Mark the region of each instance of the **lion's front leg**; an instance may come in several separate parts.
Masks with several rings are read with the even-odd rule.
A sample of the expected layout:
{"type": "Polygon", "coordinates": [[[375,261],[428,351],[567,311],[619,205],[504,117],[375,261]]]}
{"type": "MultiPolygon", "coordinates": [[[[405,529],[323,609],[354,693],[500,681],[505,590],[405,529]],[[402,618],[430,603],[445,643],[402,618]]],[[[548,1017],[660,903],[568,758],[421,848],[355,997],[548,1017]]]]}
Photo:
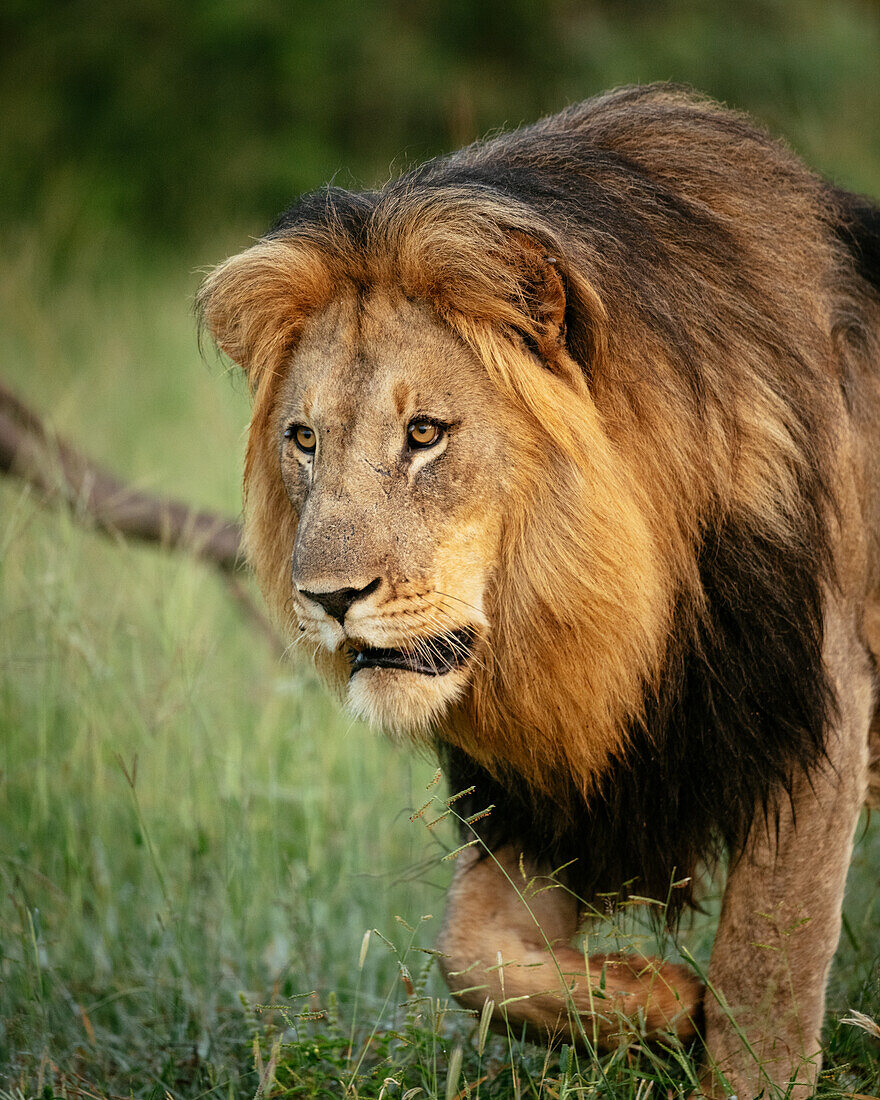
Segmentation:
{"type": "Polygon", "coordinates": [[[709,1064],[724,1075],[724,1080],[711,1072],[705,1089],[714,1096],[775,1096],[774,1086],[791,1099],[812,1095],[821,1061],[820,1038],[827,976],[840,934],[842,901],[855,828],[866,790],[868,729],[872,704],[872,674],[863,650],[855,640],[848,642],[839,622],[826,623],[826,660],[838,691],[838,717],[827,744],[827,760],[809,776],[800,776],[794,786],[791,800],[780,798],[778,830],[772,818],[766,826],[756,821],[750,845],[730,873],[709,971],[705,1008],[709,1064]]]}
{"type": "Polygon", "coordinates": [[[440,962],[448,985],[462,1005],[480,1010],[488,999],[494,1001],[493,1023],[542,1039],[561,1034],[567,1040],[607,1048],[621,1032],[621,1015],[643,1025],[648,1034],[669,1028],[685,1039],[694,1033],[694,1019],[699,1017],[703,988],[684,967],[634,956],[592,956],[588,966],[583,953],[569,946],[578,929],[578,910],[574,899],[561,888],[541,889],[549,884],[545,878],[530,887],[521,874],[518,854],[510,848],[482,859],[474,848],[459,855],[439,945],[445,956],[440,962]]]}

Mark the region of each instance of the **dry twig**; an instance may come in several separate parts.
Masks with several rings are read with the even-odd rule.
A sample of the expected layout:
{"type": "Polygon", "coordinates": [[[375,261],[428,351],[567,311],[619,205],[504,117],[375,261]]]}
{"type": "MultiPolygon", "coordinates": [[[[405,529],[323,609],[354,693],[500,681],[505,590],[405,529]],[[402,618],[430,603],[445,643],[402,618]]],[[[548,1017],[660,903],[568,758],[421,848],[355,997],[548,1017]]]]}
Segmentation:
{"type": "Polygon", "coordinates": [[[283,644],[236,574],[243,565],[240,524],[231,518],[192,508],[184,503],[133,488],[45,427],[38,415],[0,383],[0,473],[18,477],[34,489],[45,502],[65,504],[77,519],[107,534],[143,541],[190,553],[215,565],[223,574],[232,595],[251,622],[281,650],[283,644]]]}
{"type": "Polygon", "coordinates": [[[230,572],[240,567],[241,535],[239,524],[229,518],[193,509],[181,502],[156,496],[133,488],[102,467],[92,462],[68,443],[47,430],[38,416],[0,383],[0,472],[15,475],[37,490],[45,500],[66,504],[76,515],[87,519],[103,531],[186,551],[207,559],[224,571],[230,572]]]}

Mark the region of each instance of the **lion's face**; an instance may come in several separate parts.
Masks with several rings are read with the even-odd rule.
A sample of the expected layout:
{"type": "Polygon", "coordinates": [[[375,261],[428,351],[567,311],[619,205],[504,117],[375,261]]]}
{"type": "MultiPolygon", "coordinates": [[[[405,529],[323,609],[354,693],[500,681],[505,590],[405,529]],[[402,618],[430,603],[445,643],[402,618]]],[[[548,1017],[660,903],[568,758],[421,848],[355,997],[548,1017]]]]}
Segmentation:
{"type": "Polygon", "coordinates": [[[280,478],[298,519],[290,564],[290,593],[302,636],[319,650],[324,668],[345,685],[348,704],[359,716],[393,730],[413,732],[427,728],[465,690],[491,630],[490,590],[503,524],[506,472],[515,466],[517,425],[473,353],[424,306],[378,293],[340,298],[308,322],[279,389],[274,418],[280,478]]]}
{"type": "Polygon", "coordinates": [[[607,396],[608,337],[603,302],[552,243],[509,228],[504,203],[438,197],[428,189],[403,216],[395,203],[354,238],[328,203],[302,217],[317,217],[318,227],[275,234],[216,268],[202,287],[199,310],[216,343],[245,371],[255,399],[244,476],[246,548],[263,592],[285,631],[315,651],[319,670],[343,693],[354,712],[389,731],[456,744],[488,769],[513,769],[542,785],[545,776],[575,772],[587,786],[620,748],[627,722],[639,714],[645,690],[659,669],[679,574],[677,504],[666,499],[658,512],[645,485],[662,466],[667,437],[651,448],[624,446],[634,408],[607,396]]]}

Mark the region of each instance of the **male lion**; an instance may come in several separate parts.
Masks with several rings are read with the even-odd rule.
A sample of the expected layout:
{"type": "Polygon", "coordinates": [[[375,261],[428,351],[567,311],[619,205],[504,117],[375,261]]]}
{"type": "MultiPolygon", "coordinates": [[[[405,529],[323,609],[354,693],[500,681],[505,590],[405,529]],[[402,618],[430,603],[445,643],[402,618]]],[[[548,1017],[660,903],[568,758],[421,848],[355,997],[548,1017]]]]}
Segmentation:
{"type": "MultiPolygon", "coordinates": [[[[476,826],[485,845],[458,858],[441,940],[446,980],[465,1006],[504,1001],[513,1026],[614,1042],[613,1008],[641,1017],[645,1031],[705,1029],[708,1092],[731,1088],[744,1098],[793,1080],[796,1097],[811,1091],[818,1068],[825,982],[839,933],[842,892],[857,817],[869,789],[875,670],[880,641],[880,212],[868,202],[831,187],[743,117],[674,87],[626,88],[417,168],[379,190],[356,193],[330,187],[301,198],[257,244],[213,270],[200,293],[200,311],[218,345],[245,369],[255,397],[245,473],[248,548],[265,595],[293,637],[301,636],[355,713],[397,734],[436,745],[455,791],[473,787],[465,812],[495,806],[476,826]],[[683,967],[630,957],[586,960],[571,945],[583,902],[625,884],[658,898],[724,851],[730,867],[706,994],[683,967]],[[559,868],[567,889],[541,891],[526,905],[513,889],[521,855],[532,874],[559,868]],[[592,996],[604,967],[605,1001],[592,996]]],[[[691,898],[688,883],[671,889],[670,918],[691,898]]]]}

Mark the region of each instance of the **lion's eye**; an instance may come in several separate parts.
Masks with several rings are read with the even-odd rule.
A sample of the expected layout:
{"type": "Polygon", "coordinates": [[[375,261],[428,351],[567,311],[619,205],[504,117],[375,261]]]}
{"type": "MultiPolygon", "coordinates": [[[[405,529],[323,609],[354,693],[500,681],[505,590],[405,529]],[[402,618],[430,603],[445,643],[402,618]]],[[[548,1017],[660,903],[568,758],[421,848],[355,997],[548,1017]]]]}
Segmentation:
{"type": "Polygon", "coordinates": [[[314,454],[316,447],[316,436],[313,430],[304,425],[290,425],[284,432],[285,439],[293,439],[300,451],[309,454],[314,454]]]}
{"type": "Polygon", "coordinates": [[[440,441],[444,433],[444,429],[434,422],[425,420],[415,420],[410,423],[407,433],[407,440],[410,447],[416,449],[431,447],[440,441]]]}

